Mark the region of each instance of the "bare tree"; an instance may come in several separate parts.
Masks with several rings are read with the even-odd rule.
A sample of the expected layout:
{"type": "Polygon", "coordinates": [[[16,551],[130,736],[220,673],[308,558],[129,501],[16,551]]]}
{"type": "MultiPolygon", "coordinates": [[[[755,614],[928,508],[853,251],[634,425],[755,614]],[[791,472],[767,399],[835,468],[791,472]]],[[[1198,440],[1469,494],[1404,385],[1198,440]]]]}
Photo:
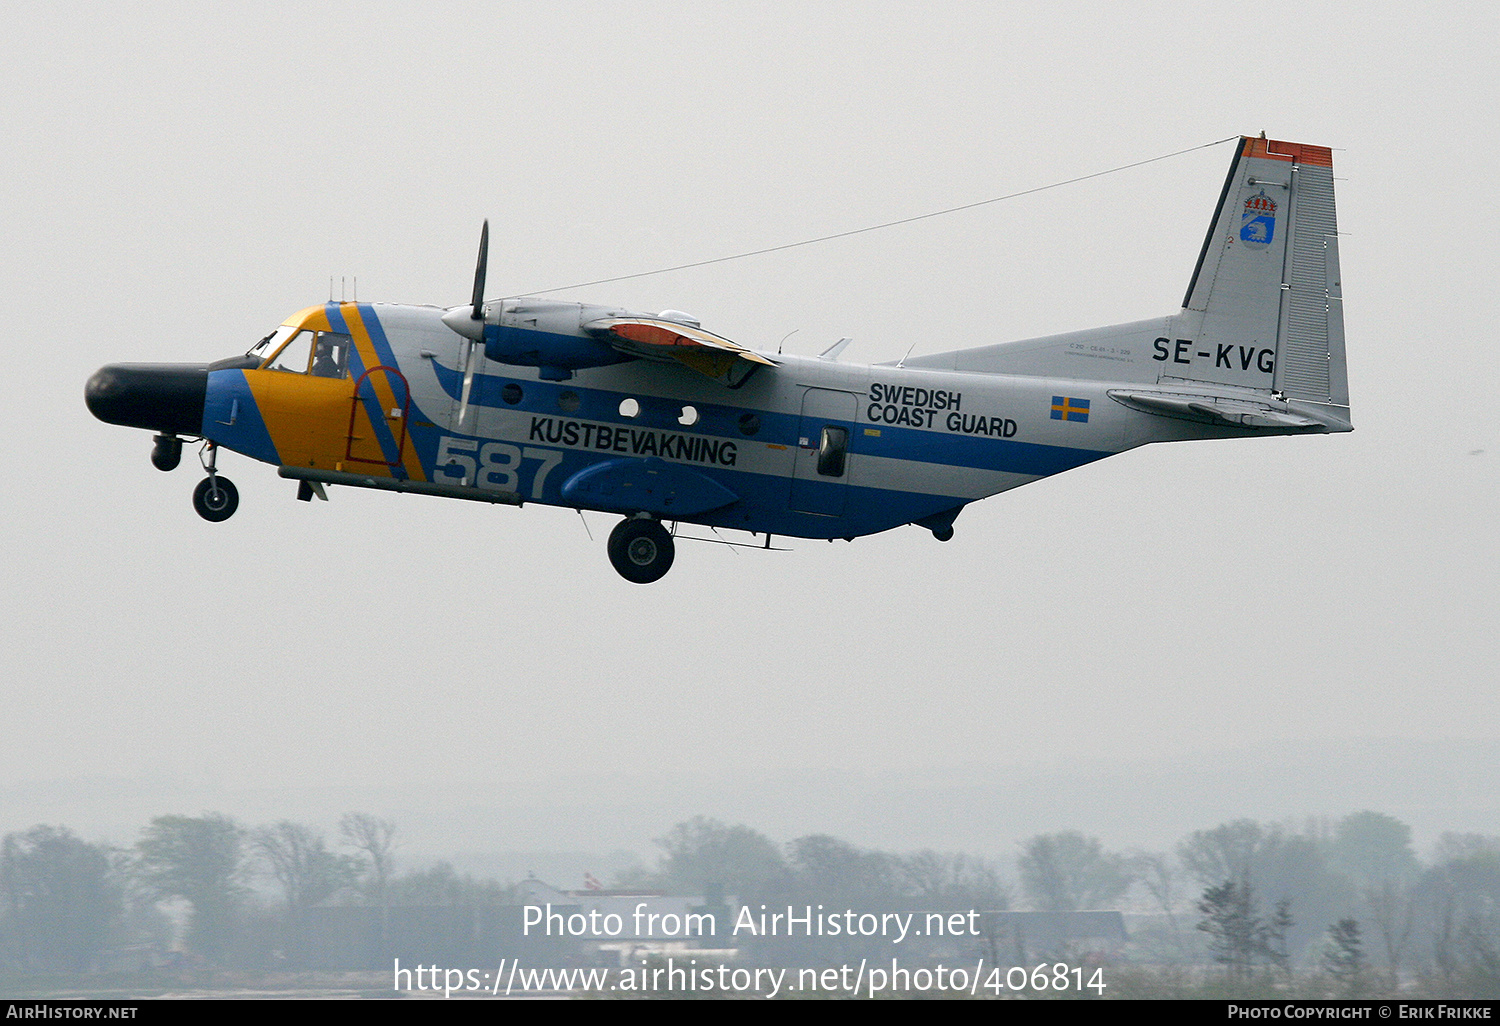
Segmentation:
{"type": "Polygon", "coordinates": [[[927,849],[895,861],[905,884],[905,889],[927,904],[928,908],[969,908],[989,911],[1009,909],[1011,897],[994,866],[985,860],[962,854],[942,854],[927,849]]]}
{"type": "Polygon", "coordinates": [[[1390,992],[1396,992],[1400,984],[1400,966],[1414,929],[1416,902],[1409,887],[1401,886],[1387,879],[1378,887],[1370,887],[1365,890],[1364,897],[1371,910],[1371,918],[1380,937],[1386,958],[1390,992]]]}
{"type": "Polygon", "coordinates": [[[1075,832],[1038,835],[1025,842],[1018,863],[1022,885],[1034,907],[1043,911],[1073,911],[1086,908],[1099,908],[1117,900],[1129,887],[1131,880],[1129,869],[1122,856],[1104,851],[1100,841],[1075,832]]]}
{"type": "Polygon", "coordinates": [[[1140,852],[1131,857],[1130,864],[1133,873],[1151,895],[1165,914],[1179,957],[1186,957],[1187,947],[1175,914],[1175,907],[1179,898],[1177,891],[1177,874],[1169,855],[1164,853],[1140,852]]]}
{"type": "Polygon", "coordinates": [[[1211,886],[1220,881],[1241,879],[1250,870],[1252,859],[1265,844],[1266,836],[1260,825],[1254,821],[1242,819],[1208,830],[1197,831],[1178,845],[1178,854],[1181,864],[1205,886],[1211,886]]]}
{"type": "Polygon", "coordinates": [[[393,872],[393,855],[396,826],[390,821],[365,813],[350,813],[341,817],[340,828],[346,845],[362,853],[367,860],[370,877],[369,895],[375,904],[385,905],[387,888],[393,872]]]}
{"type": "Polygon", "coordinates": [[[325,901],[357,878],[358,861],[351,857],[335,855],[327,849],[323,837],[302,824],[282,821],[274,826],[261,828],[252,835],[251,847],[282,886],[289,912],[296,913],[325,901]]]}

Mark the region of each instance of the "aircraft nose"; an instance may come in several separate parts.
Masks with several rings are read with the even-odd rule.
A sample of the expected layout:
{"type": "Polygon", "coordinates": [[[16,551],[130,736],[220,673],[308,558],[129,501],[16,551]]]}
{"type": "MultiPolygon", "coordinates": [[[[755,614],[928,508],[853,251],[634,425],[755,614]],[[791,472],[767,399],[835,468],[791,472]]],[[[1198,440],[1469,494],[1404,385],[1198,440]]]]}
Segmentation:
{"type": "Polygon", "coordinates": [[[207,364],[112,364],[99,369],[87,382],[84,399],[92,414],[106,423],[149,429],[162,433],[195,436],[202,434],[205,400],[209,369],[207,364]]]}

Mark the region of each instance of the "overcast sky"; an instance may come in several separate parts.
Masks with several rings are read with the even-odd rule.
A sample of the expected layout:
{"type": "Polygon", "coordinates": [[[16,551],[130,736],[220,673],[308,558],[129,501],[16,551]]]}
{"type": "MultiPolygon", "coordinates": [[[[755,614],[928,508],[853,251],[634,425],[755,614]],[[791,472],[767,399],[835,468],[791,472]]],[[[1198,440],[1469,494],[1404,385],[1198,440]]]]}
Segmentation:
{"type": "MultiPolygon", "coordinates": [[[[0,598],[0,785],[86,777],[211,779],[262,788],[535,781],[567,773],[888,772],[1177,753],[1290,739],[1499,740],[1500,441],[1495,422],[1498,241],[1496,8],[1473,3],[1310,5],[891,3],[426,4],[11,4],[0,47],[4,340],[4,591],[0,598]],[[81,401],[85,379],[109,361],[206,361],[241,352],[296,309],[328,299],[330,277],[357,279],[360,300],[454,305],[467,300],[480,220],[491,218],[490,296],[518,294],[779,244],[1023,190],[1262,129],[1274,138],[1334,146],[1354,434],[1157,445],[969,506],[947,545],[918,528],[773,554],[683,543],[668,577],[644,589],[617,578],[603,552],[610,519],[534,506],[518,509],[335,489],[330,503],[300,503],[273,468],[225,453],[242,505],[233,520],[209,525],[191,510],[195,453],[172,475],[149,466],[150,434],[94,421],[81,401]]],[[[650,311],[676,307],[745,345],[810,354],[853,335],[845,360],[873,362],[1176,312],[1232,154],[1227,144],[1027,198],[791,252],[559,294],[650,311]]],[[[1497,810],[1455,828],[1500,830],[1497,810]]]]}

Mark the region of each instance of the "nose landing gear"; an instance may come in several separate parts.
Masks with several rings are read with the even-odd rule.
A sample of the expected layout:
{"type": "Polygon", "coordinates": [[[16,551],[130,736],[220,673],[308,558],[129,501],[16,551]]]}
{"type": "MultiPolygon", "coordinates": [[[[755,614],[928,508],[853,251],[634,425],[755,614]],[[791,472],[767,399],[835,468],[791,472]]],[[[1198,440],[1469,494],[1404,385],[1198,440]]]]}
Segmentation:
{"type": "Polygon", "coordinates": [[[229,518],[236,511],[239,499],[236,486],[227,478],[215,475],[202,480],[194,490],[193,499],[194,508],[199,515],[210,522],[221,522],[229,518]]]}
{"type": "Polygon", "coordinates": [[[647,584],[660,579],[671,567],[676,552],[672,536],[657,520],[646,517],[636,517],[623,520],[613,529],[608,540],[607,549],[611,563],[620,575],[632,583],[647,584]]]}
{"type": "Polygon", "coordinates": [[[236,511],[239,499],[237,489],[230,480],[217,474],[216,467],[217,445],[211,442],[206,445],[206,458],[199,456],[208,476],[198,484],[193,493],[193,505],[196,512],[207,521],[218,523],[228,519],[236,511]]]}

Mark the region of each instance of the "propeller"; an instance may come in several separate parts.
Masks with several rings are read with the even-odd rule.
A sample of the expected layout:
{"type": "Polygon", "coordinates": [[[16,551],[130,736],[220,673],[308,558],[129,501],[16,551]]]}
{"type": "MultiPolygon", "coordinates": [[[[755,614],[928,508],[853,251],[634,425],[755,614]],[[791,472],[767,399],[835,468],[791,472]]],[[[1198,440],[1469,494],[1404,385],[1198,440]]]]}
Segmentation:
{"type": "Polygon", "coordinates": [[[442,317],[444,324],[466,339],[462,363],[463,383],[456,425],[462,428],[468,411],[477,359],[475,350],[484,340],[484,293],[487,270],[489,227],[487,218],[483,223],[470,306],[450,308],[442,317]]]}
{"type": "Polygon", "coordinates": [[[461,336],[476,342],[483,341],[484,319],[484,292],[487,273],[489,226],[486,218],[482,229],[471,300],[468,305],[450,308],[442,317],[443,323],[461,336]]]}
{"type": "Polygon", "coordinates": [[[489,235],[489,226],[487,218],[483,223],[472,296],[472,306],[471,319],[475,321],[483,321],[483,296],[487,271],[487,255],[489,235]]]}

